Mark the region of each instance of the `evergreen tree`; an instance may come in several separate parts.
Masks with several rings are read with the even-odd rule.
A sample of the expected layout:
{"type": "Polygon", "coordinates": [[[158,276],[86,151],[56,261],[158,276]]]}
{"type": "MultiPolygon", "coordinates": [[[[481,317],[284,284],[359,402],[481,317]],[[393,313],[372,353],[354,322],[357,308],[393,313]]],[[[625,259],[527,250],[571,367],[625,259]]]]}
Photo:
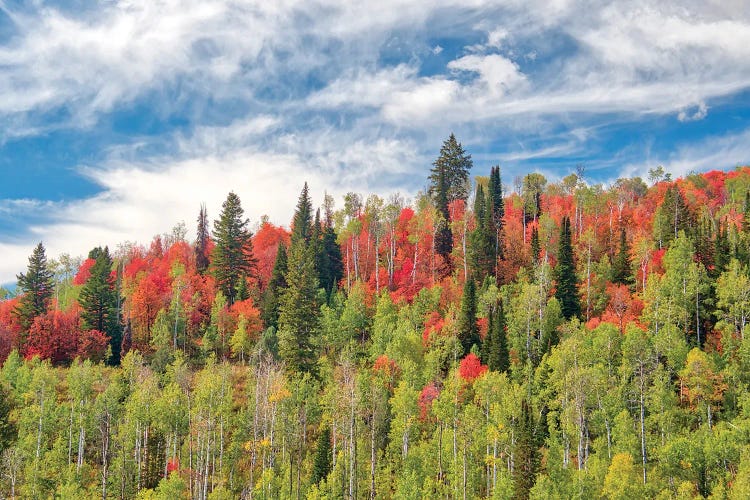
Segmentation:
{"type": "Polygon", "coordinates": [[[91,250],[88,257],[95,261],[90,270],[90,276],[81,289],[78,299],[81,309],[81,329],[86,330],[97,330],[108,336],[112,352],[111,364],[118,365],[120,360],[121,336],[120,319],[118,315],[118,300],[115,279],[112,275],[112,268],[113,262],[107,247],[98,247],[91,250]]]}
{"type": "Polygon", "coordinates": [[[247,228],[249,220],[243,219],[244,211],[241,206],[239,197],[231,191],[222,206],[220,218],[214,221],[214,237],[216,245],[213,254],[213,272],[219,288],[227,298],[230,305],[237,299],[237,287],[255,268],[256,260],[253,255],[252,240],[252,232],[247,228]]]}
{"type": "Polygon", "coordinates": [[[654,217],[654,226],[653,231],[655,239],[660,248],[669,247],[669,243],[676,238],[681,230],[690,235],[695,222],[693,215],[688,206],[680,190],[676,185],[672,185],[666,190],[663,201],[656,213],[654,217]]]}
{"type": "Polygon", "coordinates": [[[618,253],[616,255],[612,264],[611,273],[611,279],[612,283],[625,285],[629,286],[633,284],[633,279],[632,266],[630,252],[630,247],[627,241],[627,236],[624,226],[620,230],[620,237],[618,253]]]}
{"type": "Polygon", "coordinates": [[[530,491],[536,480],[536,475],[539,465],[539,461],[534,420],[531,405],[525,398],[521,404],[521,414],[518,422],[517,437],[514,448],[514,460],[515,466],[513,470],[513,499],[528,499],[530,491]]]}
{"type": "Polygon", "coordinates": [[[477,188],[474,206],[474,213],[476,221],[476,226],[470,235],[470,245],[471,265],[475,276],[482,280],[488,276],[494,275],[496,245],[494,241],[495,231],[492,220],[492,212],[491,197],[485,195],[483,187],[479,184],[477,188]]]}
{"type": "Polygon", "coordinates": [[[477,309],[476,286],[474,280],[470,277],[465,284],[464,288],[458,325],[458,335],[462,348],[462,357],[470,352],[472,346],[481,344],[481,340],[477,323],[477,309]]]}
{"type": "Polygon", "coordinates": [[[49,269],[44,246],[40,241],[29,258],[28,271],[17,275],[17,284],[21,296],[17,307],[13,313],[17,316],[24,331],[28,331],[36,317],[45,313],[54,292],[53,272],[49,269]]]}
{"type": "Polygon", "coordinates": [[[429,178],[431,183],[430,194],[437,200],[443,190],[444,192],[446,205],[455,200],[460,199],[466,200],[468,196],[469,172],[473,165],[471,155],[467,153],[456,139],[452,132],[448,139],[443,142],[438,158],[434,161],[429,178]]]}
{"type": "Polygon", "coordinates": [[[488,332],[482,344],[482,361],[492,370],[503,372],[508,370],[509,366],[509,354],[507,342],[506,325],[503,303],[501,298],[497,303],[490,311],[488,321],[488,332]]]}
{"type": "Polygon", "coordinates": [[[495,232],[494,240],[495,248],[495,262],[499,259],[503,259],[503,224],[505,212],[503,195],[502,190],[502,184],[499,165],[491,168],[488,195],[488,202],[491,207],[490,215],[493,228],[495,232]]]}
{"type": "Polygon", "coordinates": [[[291,245],[293,246],[301,241],[306,243],[310,243],[313,233],[312,206],[307,183],[305,182],[297,204],[292,224],[291,245]]]}
{"type": "Polygon", "coordinates": [[[333,217],[329,209],[326,209],[325,219],[323,224],[321,240],[318,247],[317,263],[320,285],[326,290],[326,296],[330,299],[332,292],[336,289],[337,285],[343,277],[343,263],[341,249],[337,241],[337,237],[333,227],[333,217]]]}
{"type": "Polygon", "coordinates": [[[207,213],[205,205],[202,203],[197,221],[197,235],[195,247],[195,252],[196,268],[199,274],[203,274],[207,270],[209,265],[208,248],[210,238],[209,231],[207,213]]]}
{"type": "Polygon", "coordinates": [[[278,322],[280,298],[284,290],[287,286],[285,276],[288,271],[287,253],[284,243],[280,242],[278,248],[276,257],[270,280],[263,296],[262,309],[262,319],[266,327],[278,328],[278,322]]]}
{"type": "Polygon", "coordinates": [[[310,221],[311,211],[306,182],[300,197],[294,217],[294,225],[288,263],[288,270],[285,277],[287,285],[282,295],[279,308],[278,329],[279,355],[287,362],[287,369],[293,372],[310,372],[314,370],[316,362],[316,338],[319,328],[318,321],[319,305],[317,301],[318,277],[315,259],[314,248],[306,234],[312,236],[310,221]]]}
{"type": "Polygon", "coordinates": [[[441,217],[435,235],[435,251],[442,257],[444,264],[443,274],[449,274],[451,269],[450,259],[453,243],[448,206],[452,201],[460,199],[466,200],[468,196],[469,171],[473,164],[470,154],[466,153],[452,133],[449,138],[443,143],[438,158],[434,161],[429,178],[430,182],[429,192],[441,217]]]}
{"type": "Polygon", "coordinates": [[[532,227],[530,246],[531,246],[531,252],[532,266],[537,266],[539,263],[539,256],[541,251],[541,247],[539,237],[538,230],[536,226],[532,227]]]}
{"type": "Polygon", "coordinates": [[[318,484],[322,480],[326,478],[330,472],[332,460],[331,434],[330,427],[325,425],[318,440],[315,454],[313,462],[313,467],[311,480],[313,484],[318,484]]]}
{"type": "Polygon", "coordinates": [[[580,315],[581,309],[578,293],[578,286],[574,259],[571,238],[570,219],[566,216],[562,220],[558,245],[557,264],[555,271],[557,281],[557,285],[555,295],[560,304],[562,314],[567,319],[580,315]]]}

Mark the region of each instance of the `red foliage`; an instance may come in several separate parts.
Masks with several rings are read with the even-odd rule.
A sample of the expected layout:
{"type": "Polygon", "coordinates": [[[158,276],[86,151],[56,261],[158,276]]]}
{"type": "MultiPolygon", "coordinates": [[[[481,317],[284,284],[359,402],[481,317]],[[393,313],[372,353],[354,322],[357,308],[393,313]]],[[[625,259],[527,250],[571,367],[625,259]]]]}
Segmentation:
{"type": "Polygon", "coordinates": [[[423,332],[423,344],[428,345],[431,337],[434,335],[439,335],[445,325],[445,321],[442,317],[437,311],[433,311],[428,316],[425,321],[425,328],[423,332]]]}
{"type": "MultiPolygon", "coordinates": [[[[260,311],[255,306],[251,298],[246,300],[235,302],[230,308],[230,313],[236,324],[240,316],[242,316],[247,320],[246,329],[248,335],[252,338],[263,330],[263,324],[260,315],[260,311]]],[[[236,328],[235,325],[232,329],[236,328]]]]}
{"type": "Polygon", "coordinates": [[[377,358],[373,366],[373,372],[381,377],[386,388],[393,389],[396,377],[400,374],[400,368],[395,361],[390,359],[387,355],[383,354],[377,358]]]}
{"type": "Polygon", "coordinates": [[[606,309],[602,317],[602,321],[609,322],[617,325],[621,333],[624,333],[625,325],[631,322],[636,321],[641,314],[644,306],[642,301],[632,295],[629,289],[626,285],[607,284],[607,293],[610,299],[606,309]]]}
{"type": "Polygon", "coordinates": [[[485,338],[488,332],[489,327],[489,323],[488,318],[484,317],[485,318],[479,318],[477,321],[477,325],[479,329],[480,336],[483,340],[485,338]]]}
{"type": "Polygon", "coordinates": [[[78,353],[78,342],[80,333],[78,324],[79,320],[77,309],[69,312],[52,311],[37,317],[30,328],[23,353],[26,358],[37,356],[43,359],[49,359],[55,364],[67,363],[78,353]]]}
{"type": "Polygon", "coordinates": [[[77,356],[97,362],[105,360],[108,345],[110,338],[102,332],[97,330],[89,330],[80,332],[78,345],[77,356]]]}
{"type": "Polygon", "coordinates": [[[434,400],[438,397],[440,392],[433,382],[423,388],[418,398],[418,403],[420,410],[420,418],[423,422],[427,420],[434,400]]]}
{"type": "Polygon", "coordinates": [[[459,375],[464,381],[472,382],[484,374],[488,370],[488,366],[482,365],[478,357],[473,353],[469,353],[465,358],[461,360],[459,367],[459,375]]]}
{"type": "Polygon", "coordinates": [[[95,264],[96,260],[95,259],[87,258],[81,265],[76,275],[73,280],[73,285],[84,285],[91,275],[90,271],[92,266],[95,264]]]}
{"type": "Polygon", "coordinates": [[[276,259],[279,244],[283,242],[288,248],[290,239],[289,233],[282,227],[264,222],[256,233],[253,238],[253,246],[254,256],[258,259],[257,266],[257,276],[262,286],[264,286],[269,282],[276,259]]]}
{"type": "Polygon", "coordinates": [[[168,473],[175,472],[179,470],[179,461],[177,457],[172,457],[174,458],[169,459],[167,463],[167,471],[168,473]]]}

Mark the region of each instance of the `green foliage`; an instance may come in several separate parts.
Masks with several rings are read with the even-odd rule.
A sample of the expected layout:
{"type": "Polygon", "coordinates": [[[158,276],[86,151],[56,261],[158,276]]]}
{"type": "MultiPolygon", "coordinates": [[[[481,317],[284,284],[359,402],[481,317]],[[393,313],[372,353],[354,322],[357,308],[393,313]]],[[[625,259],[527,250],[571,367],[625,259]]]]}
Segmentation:
{"type": "Polygon", "coordinates": [[[46,312],[50,301],[54,293],[53,273],[48,267],[47,259],[44,246],[41,242],[35,247],[30,258],[26,273],[17,274],[17,284],[20,296],[18,307],[14,310],[24,331],[28,330],[36,317],[46,312]]]}
{"type": "Polygon", "coordinates": [[[473,346],[480,346],[481,340],[477,323],[477,307],[476,286],[473,279],[470,278],[465,284],[463,294],[460,313],[458,320],[458,337],[461,344],[462,352],[460,356],[461,358],[470,352],[473,346]]]}
{"type": "Polygon", "coordinates": [[[222,210],[218,219],[214,221],[213,236],[216,244],[212,256],[212,269],[219,288],[224,294],[231,306],[237,299],[237,289],[241,282],[255,270],[256,260],[253,255],[252,234],[248,227],[248,220],[244,218],[244,211],[241,206],[239,197],[231,191],[222,206],[222,210]]]}
{"type": "Polygon", "coordinates": [[[580,316],[581,311],[580,300],[578,294],[578,283],[571,240],[570,218],[564,217],[561,225],[558,245],[557,262],[555,273],[557,283],[556,287],[555,296],[560,304],[563,316],[567,319],[580,316]]]}

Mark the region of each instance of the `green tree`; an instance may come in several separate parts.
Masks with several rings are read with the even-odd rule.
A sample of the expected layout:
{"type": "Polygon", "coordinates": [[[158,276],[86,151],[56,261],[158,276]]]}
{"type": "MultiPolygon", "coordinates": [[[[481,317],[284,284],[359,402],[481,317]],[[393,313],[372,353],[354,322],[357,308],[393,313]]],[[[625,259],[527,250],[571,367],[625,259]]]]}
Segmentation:
{"type": "Polygon", "coordinates": [[[444,191],[446,205],[455,200],[460,199],[466,200],[468,196],[469,172],[473,165],[471,155],[466,152],[452,132],[447,140],[443,141],[438,158],[433,163],[430,175],[430,194],[437,199],[442,189],[444,191]]]}
{"type": "Polygon", "coordinates": [[[620,238],[618,251],[612,263],[611,274],[611,281],[616,284],[631,285],[633,284],[633,280],[632,265],[630,253],[630,247],[628,243],[625,229],[623,226],[620,230],[620,238]]]}
{"type": "Polygon", "coordinates": [[[494,276],[495,272],[495,261],[497,248],[495,242],[496,231],[494,226],[492,210],[492,198],[488,192],[487,197],[481,184],[478,184],[475,197],[474,210],[474,214],[476,221],[475,229],[470,233],[471,266],[475,277],[481,281],[488,276],[494,276]]]}
{"type": "Polygon", "coordinates": [[[197,236],[194,250],[195,256],[196,269],[199,274],[205,273],[209,266],[209,249],[208,247],[210,239],[207,213],[205,205],[201,204],[199,215],[197,221],[197,236]]]}
{"type": "Polygon", "coordinates": [[[108,336],[112,353],[110,361],[113,365],[118,365],[120,361],[121,335],[121,325],[118,308],[118,295],[115,284],[115,279],[112,273],[112,259],[107,248],[97,247],[90,251],[89,258],[96,260],[90,270],[90,276],[81,289],[78,299],[81,309],[81,329],[86,330],[97,330],[108,336]]]}
{"type": "Polygon", "coordinates": [[[310,203],[306,183],[298,202],[294,218],[294,225],[288,265],[288,271],[285,278],[287,285],[282,295],[279,310],[278,328],[279,354],[285,360],[290,371],[311,372],[316,364],[316,343],[319,327],[318,320],[319,306],[317,298],[318,276],[315,264],[314,248],[306,236],[310,212],[310,203]]]}
{"type": "Polygon", "coordinates": [[[529,493],[535,482],[535,478],[539,465],[539,455],[536,436],[536,429],[532,407],[525,398],[521,403],[521,413],[520,418],[517,424],[517,437],[514,448],[514,457],[515,465],[513,471],[513,480],[514,486],[513,499],[529,499],[529,493]]]}
{"type": "Polygon", "coordinates": [[[255,270],[256,260],[253,255],[252,234],[248,227],[248,220],[244,218],[244,211],[241,206],[239,197],[231,191],[223,204],[219,219],[214,221],[214,237],[216,245],[213,252],[213,272],[219,288],[225,295],[230,305],[234,303],[237,298],[237,290],[240,283],[255,270]]]}
{"type": "Polygon", "coordinates": [[[563,316],[567,319],[580,316],[581,311],[580,300],[578,294],[578,285],[571,239],[570,219],[567,217],[563,217],[558,245],[557,266],[556,264],[555,272],[557,283],[555,295],[560,304],[563,316]]]}
{"type": "Polygon", "coordinates": [[[465,284],[461,304],[461,308],[458,323],[458,338],[462,347],[462,356],[468,354],[474,345],[480,346],[481,340],[477,323],[477,309],[476,286],[473,279],[470,277],[465,284]]]}
{"type": "Polygon", "coordinates": [[[318,246],[317,264],[320,284],[326,291],[328,300],[338,284],[343,277],[343,263],[341,251],[333,225],[333,199],[328,195],[326,195],[324,206],[324,216],[321,239],[318,246]]]}
{"type": "Polygon", "coordinates": [[[280,297],[287,285],[285,275],[288,271],[287,252],[284,243],[280,242],[278,248],[276,257],[270,280],[263,295],[261,311],[261,317],[266,327],[272,327],[277,328],[278,324],[280,297]]]}
{"type": "Polygon", "coordinates": [[[311,481],[314,484],[318,484],[319,482],[327,477],[331,469],[332,456],[331,439],[331,433],[329,425],[324,425],[317,442],[317,445],[313,462],[313,467],[311,481]]]}
{"type": "Polygon", "coordinates": [[[509,354],[507,341],[506,322],[502,298],[500,299],[494,307],[490,309],[488,320],[488,330],[487,335],[482,343],[482,361],[492,370],[503,372],[507,371],[509,367],[509,354]]]}
{"type": "Polygon", "coordinates": [[[17,307],[14,312],[25,332],[28,330],[36,317],[46,312],[54,291],[53,273],[48,267],[45,249],[41,241],[35,248],[29,258],[28,271],[17,275],[17,284],[21,295],[17,307]]]}

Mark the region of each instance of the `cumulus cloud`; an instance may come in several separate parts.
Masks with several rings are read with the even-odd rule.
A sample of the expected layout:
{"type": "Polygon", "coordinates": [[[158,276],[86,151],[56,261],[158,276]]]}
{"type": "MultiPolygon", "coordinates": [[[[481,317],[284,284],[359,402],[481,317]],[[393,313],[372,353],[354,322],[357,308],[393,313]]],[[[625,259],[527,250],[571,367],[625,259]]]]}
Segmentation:
{"type": "MultiPolygon", "coordinates": [[[[202,200],[215,216],[229,189],[237,191],[253,221],[264,214],[285,225],[304,179],[320,199],[324,188],[338,197],[351,190],[402,191],[412,193],[421,187],[441,141],[451,130],[490,161],[515,162],[580,154],[591,144],[597,119],[634,123],[654,115],[676,118],[679,123],[705,119],[716,103],[750,87],[750,14],[741,0],[699,2],[491,0],[417,2],[402,0],[356,3],[333,0],[284,0],[276,2],[241,0],[126,0],[96,3],[76,11],[36,3],[11,8],[0,1],[0,11],[11,27],[0,43],[0,143],[24,136],[42,136],[54,129],[95,130],[110,114],[137,107],[161,117],[180,112],[189,124],[177,130],[103,144],[93,159],[81,160],[79,171],[101,189],[95,197],[51,203],[44,200],[1,200],[0,215],[24,214],[32,223],[21,242],[13,233],[0,238],[0,283],[14,278],[37,240],[44,239],[52,255],[62,252],[85,254],[92,246],[130,240],[146,241],[181,220],[191,224],[202,200]],[[503,139],[503,152],[488,146],[503,139]]],[[[675,173],[748,160],[747,131],[687,147],[659,159],[675,173]]],[[[641,172],[646,161],[629,161],[625,171],[641,172]]]]}

